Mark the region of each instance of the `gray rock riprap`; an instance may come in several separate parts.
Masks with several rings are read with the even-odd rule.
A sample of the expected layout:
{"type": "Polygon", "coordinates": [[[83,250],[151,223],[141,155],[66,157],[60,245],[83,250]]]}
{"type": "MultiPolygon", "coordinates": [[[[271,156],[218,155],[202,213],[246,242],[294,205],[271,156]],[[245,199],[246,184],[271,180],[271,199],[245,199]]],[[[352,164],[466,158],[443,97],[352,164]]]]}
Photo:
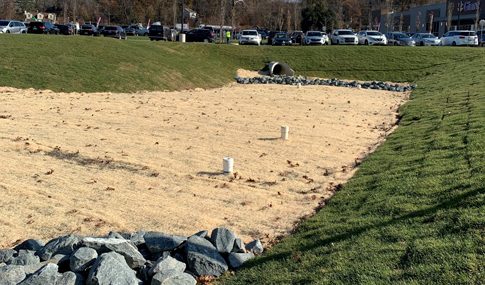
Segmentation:
{"type": "Polygon", "coordinates": [[[409,91],[417,87],[417,85],[390,84],[388,83],[374,81],[370,82],[348,81],[340,80],[336,78],[330,79],[309,79],[305,77],[299,76],[273,75],[274,76],[252,77],[254,78],[246,77],[234,77],[238,84],[270,84],[297,85],[299,84],[303,86],[312,85],[322,85],[343,87],[382,90],[401,92],[409,91]]]}
{"type": "Polygon", "coordinates": [[[252,253],[240,253],[231,252],[228,256],[228,260],[229,266],[233,268],[237,268],[243,265],[243,263],[250,259],[254,257],[254,254],[252,253]]]}
{"type": "Polygon", "coordinates": [[[132,269],[139,268],[145,264],[146,260],[141,254],[138,249],[126,240],[124,239],[87,237],[82,240],[82,244],[87,247],[94,249],[100,254],[107,252],[113,251],[118,253],[125,257],[127,263],[132,269]]]}
{"type": "Polygon", "coordinates": [[[37,255],[44,261],[50,259],[52,255],[59,254],[64,254],[68,255],[72,253],[76,249],[79,247],[80,242],[79,237],[71,234],[57,238],[50,241],[43,247],[38,251],[37,250],[37,255]]]}
{"type": "Polygon", "coordinates": [[[13,265],[8,265],[0,267],[0,284],[5,285],[15,285],[19,283],[26,278],[26,274],[23,268],[23,266],[13,265]]]}
{"type": "Polygon", "coordinates": [[[104,253],[98,257],[90,271],[86,283],[88,285],[118,284],[121,285],[138,285],[138,281],[136,277],[134,272],[128,265],[125,260],[123,256],[115,252],[111,252],[107,253],[104,253]]]}
{"type": "Polygon", "coordinates": [[[61,275],[58,271],[58,267],[57,265],[52,263],[48,263],[37,271],[28,277],[20,283],[18,284],[21,285],[39,285],[52,284],[56,284],[57,280],[61,275]]]}
{"type": "Polygon", "coordinates": [[[152,254],[154,254],[166,251],[170,251],[176,248],[186,241],[187,237],[180,235],[171,235],[159,232],[153,232],[153,231],[145,234],[144,238],[145,242],[149,249],[152,254]]]}
{"type": "Polygon", "coordinates": [[[87,247],[81,247],[73,252],[70,257],[70,269],[74,272],[81,272],[83,271],[90,266],[93,265],[96,260],[98,256],[98,254],[95,249],[87,247]]]}
{"type": "Polygon", "coordinates": [[[153,277],[151,285],[196,285],[196,280],[190,275],[186,273],[180,272],[174,270],[166,273],[158,273],[153,277]]]}
{"type": "Polygon", "coordinates": [[[259,240],[251,243],[245,247],[243,242],[231,231],[225,228],[218,228],[213,230],[209,238],[208,231],[201,231],[187,239],[185,236],[165,234],[160,232],[149,232],[142,230],[134,234],[127,233],[121,234],[113,232],[106,236],[99,237],[91,236],[86,237],[71,235],[64,236],[50,240],[43,246],[44,242],[37,240],[29,240],[16,247],[20,250],[6,249],[0,251],[0,285],[20,284],[25,285],[95,285],[109,284],[132,285],[163,284],[168,285],[195,285],[197,278],[203,275],[219,277],[230,268],[240,267],[246,260],[253,257],[254,253],[246,253],[246,249],[257,254],[262,252],[262,246],[259,240]]]}
{"type": "Polygon", "coordinates": [[[211,242],[216,248],[219,253],[228,253],[232,251],[236,237],[235,233],[223,227],[219,228],[217,228],[212,231],[211,236],[211,242]]]}
{"type": "Polygon", "coordinates": [[[210,242],[203,238],[196,236],[191,236],[187,241],[185,247],[188,269],[198,276],[205,275],[217,277],[224,273],[228,268],[227,264],[223,257],[219,254],[214,246],[210,242]]]}

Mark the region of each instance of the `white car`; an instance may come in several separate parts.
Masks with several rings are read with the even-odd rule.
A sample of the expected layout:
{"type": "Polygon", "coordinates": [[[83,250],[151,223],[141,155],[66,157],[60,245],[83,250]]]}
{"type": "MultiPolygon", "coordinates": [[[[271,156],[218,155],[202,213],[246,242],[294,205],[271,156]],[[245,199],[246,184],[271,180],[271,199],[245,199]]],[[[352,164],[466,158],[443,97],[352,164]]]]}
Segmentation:
{"type": "Polygon", "coordinates": [[[416,46],[440,46],[442,41],[432,34],[428,33],[416,33],[410,38],[412,39],[416,42],[416,46]]]}
{"type": "Polygon", "coordinates": [[[322,31],[322,35],[324,39],[325,44],[328,45],[329,43],[329,38],[327,34],[323,32],[322,31]]]}
{"type": "Polygon", "coordinates": [[[358,39],[356,35],[351,31],[353,30],[345,29],[337,29],[332,32],[331,39],[331,43],[333,44],[342,45],[346,44],[347,45],[357,45],[358,43],[358,39]]]}
{"type": "Polygon", "coordinates": [[[318,45],[323,45],[325,44],[325,40],[321,32],[317,31],[307,31],[304,38],[304,44],[307,45],[317,44],[318,45]]]}
{"type": "Polygon", "coordinates": [[[441,39],[441,42],[443,46],[458,46],[462,45],[467,46],[477,46],[478,44],[478,36],[477,36],[475,31],[463,30],[459,30],[457,31],[450,31],[443,35],[441,39]]]}
{"type": "Polygon", "coordinates": [[[261,36],[257,31],[258,30],[243,30],[243,31],[239,39],[239,45],[248,44],[252,44],[261,45],[262,41],[261,36]]]}
{"type": "Polygon", "coordinates": [[[381,33],[378,31],[371,30],[367,31],[360,31],[357,36],[358,38],[359,44],[364,45],[387,45],[387,38],[381,33]]]}
{"type": "Polygon", "coordinates": [[[19,21],[5,20],[0,20],[0,33],[4,33],[21,34],[26,34],[28,29],[27,28],[24,23],[19,21]]]}

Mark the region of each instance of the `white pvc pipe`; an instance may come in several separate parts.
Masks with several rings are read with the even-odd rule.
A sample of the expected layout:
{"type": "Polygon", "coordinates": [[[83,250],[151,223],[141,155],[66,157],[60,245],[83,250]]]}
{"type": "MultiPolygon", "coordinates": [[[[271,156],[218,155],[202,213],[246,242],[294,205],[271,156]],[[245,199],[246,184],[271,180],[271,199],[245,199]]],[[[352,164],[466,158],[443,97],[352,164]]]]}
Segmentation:
{"type": "Polygon", "coordinates": [[[281,126],[281,138],[285,140],[288,139],[289,129],[289,127],[287,126],[281,126]]]}
{"type": "Polygon", "coordinates": [[[227,157],[225,158],[223,158],[223,172],[224,174],[228,174],[233,172],[233,158],[227,157]]]}

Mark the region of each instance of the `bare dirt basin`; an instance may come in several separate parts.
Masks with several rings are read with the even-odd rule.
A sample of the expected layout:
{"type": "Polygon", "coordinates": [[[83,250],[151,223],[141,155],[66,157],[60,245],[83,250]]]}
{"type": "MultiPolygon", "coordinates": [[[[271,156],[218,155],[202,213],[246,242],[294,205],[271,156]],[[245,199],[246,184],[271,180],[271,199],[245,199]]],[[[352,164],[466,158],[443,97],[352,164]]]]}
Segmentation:
{"type": "Polygon", "coordinates": [[[135,232],[142,229],[189,235],[201,230],[224,226],[234,231],[247,242],[256,238],[268,239],[287,234],[301,217],[311,214],[333,194],[336,186],[346,182],[355,171],[355,165],[385,139],[395,126],[398,107],[406,101],[409,95],[404,93],[321,86],[231,85],[218,89],[175,92],[145,92],[125,94],[97,93],[55,93],[50,91],[22,90],[0,87],[0,223],[0,248],[12,245],[16,240],[31,238],[47,240],[70,233],[85,235],[104,235],[110,231],[135,232]],[[222,175],[222,160],[225,156],[234,158],[234,175],[222,175]],[[290,127],[289,140],[279,139],[282,124],[290,127]]]}

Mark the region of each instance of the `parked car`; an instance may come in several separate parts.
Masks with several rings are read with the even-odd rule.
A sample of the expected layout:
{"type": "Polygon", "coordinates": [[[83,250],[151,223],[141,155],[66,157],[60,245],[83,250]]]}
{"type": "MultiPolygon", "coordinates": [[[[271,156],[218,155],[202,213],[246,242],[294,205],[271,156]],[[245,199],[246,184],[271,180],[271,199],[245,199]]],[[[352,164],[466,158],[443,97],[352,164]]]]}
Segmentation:
{"type": "Polygon", "coordinates": [[[248,44],[252,44],[261,45],[262,41],[261,37],[257,31],[258,30],[243,30],[243,32],[239,40],[239,45],[248,44]]]}
{"type": "Polygon", "coordinates": [[[324,32],[322,32],[322,35],[324,39],[325,45],[328,45],[329,43],[329,39],[328,35],[324,32]]]}
{"type": "Polygon", "coordinates": [[[134,36],[136,35],[135,30],[133,27],[127,27],[125,28],[124,29],[125,33],[126,31],[127,36],[134,36]]]}
{"type": "Polygon", "coordinates": [[[388,45],[399,46],[415,46],[416,44],[414,40],[404,33],[398,32],[391,32],[386,34],[387,39],[388,41],[388,45]]]}
{"type": "Polygon", "coordinates": [[[49,22],[30,22],[29,26],[27,27],[28,29],[28,33],[43,34],[54,34],[59,35],[60,33],[59,29],[53,24],[49,22]]]}
{"type": "Polygon", "coordinates": [[[108,25],[103,29],[103,36],[106,37],[110,37],[122,39],[127,39],[127,36],[125,32],[120,26],[108,25]]]}
{"type": "Polygon", "coordinates": [[[170,37],[171,39],[171,30],[169,27],[161,25],[152,25],[149,27],[149,31],[148,36],[149,37],[151,41],[155,40],[157,41],[162,40],[167,41],[170,37]]]}
{"type": "Polygon", "coordinates": [[[267,44],[269,45],[273,45],[272,44],[273,39],[278,32],[274,31],[270,31],[268,34],[267,40],[267,44]]]}
{"type": "Polygon", "coordinates": [[[263,40],[268,38],[268,34],[266,32],[262,31],[258,33],[261,35],[261,39],[263,40]]]}
{"type": "Polygon", "coordinates": [[[104,29],[104,27],[107,25],[98,25],[97,28],[98,33],[101,35],[104,29]]]}
{"type": "Polygon", "coordinates": [[[81,35],[95,36],[99,36],[101,34],[99,34],[97,29],[94,25],[90,24],[84,24],[82,25],[81,25],[79,33],[81,35]]]}
{"type": "Polygon", "coordinates": [[[418,46],[440,46],[442,41],[432,34],[428,33],[416,33],[410,38],[413,39],[415,42],[417,47],[418,46]]]}
{"type": "Polygon", "coordinates": [[[194,29],[186,33],[186,42],[198,42],[211,43],[215,42],[215,34],[210,31],[211,30],[205,29],[194,29]]]}
{"type": "Polygon", "coordinates": [[[131,25],[130,28],[133,28],[136,36],[148,36],[149,32],[149,30],[139,25],[131,25]]]}
{"type": "Polygon", "coordinates": [[[298,44],[302,44],[303,34],[303,32],[301,31],[293,31],[290,35],[290,37],[292,41],[292,43],[298,44]]]}
{"type": "Polygon", "coordinates": [[[358,39],[356,35],[351,31],[353,30],[345,29],[337,29],[332,32],[331,39],[331,43],[334,44],[341,45],[345,44],[356,45],[358,44],[358,39]]]}
{"type": "Polygon", "coordinates": [[[478,46],[478,36],[477,36],[475,31],[463,30],[460,30],[456,31],[450,31],[443,35],[441,39],[441,42],[443,46],[461,46],[459,45],[468,46],[478,46]]]}
{"type": "Polygon", "coordinates": [[[304,37],[303,43],[306,45],[324,45],[325,43],[324,37],[320,31],[307,31],[304,37]]]}
{"type": "Polygon", "coordinates": [[[291,46],[292,42],[292,41],[288,34],[286,33],[277,33],[274,37],[272,43],[273,46],[277,45],[286,46],[286,45],[291,46]]]}
{"type": "Polygon", "coordinates": [[[5,20],[0,20],[0,33],[23,34],[27,33],[27,28],[24,24],[24,23],[19,21],[5,20]]]}
{"type": "Polygon", "coordinates": [[[59,29],[60,33],[60,34],[65,35],[69,35],[71,34],[71,30],[70,26],[61,24],[55,24],[55,26],[59,29]]]}
{"type": "Polygon", "coordinates": [[[369,31],[365,30],[364,31],[360,31],[357,35],[359,43],[359,44],[364,45],[387,45],[387,39],[383,34],[378,31],[370,30],[369,31]]]}

